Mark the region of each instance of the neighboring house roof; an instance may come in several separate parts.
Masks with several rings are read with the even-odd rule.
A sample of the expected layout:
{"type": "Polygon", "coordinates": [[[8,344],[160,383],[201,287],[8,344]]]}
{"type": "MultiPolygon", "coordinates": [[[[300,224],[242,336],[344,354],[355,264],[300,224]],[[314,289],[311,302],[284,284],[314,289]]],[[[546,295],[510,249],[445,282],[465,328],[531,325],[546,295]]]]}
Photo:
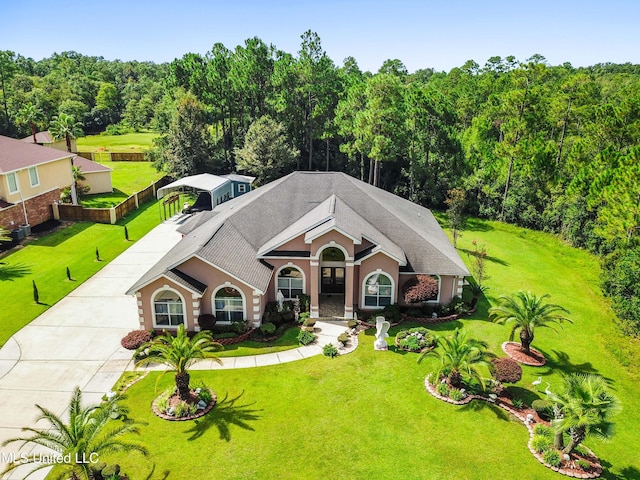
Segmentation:
{"type": "Polygon", "coordinates": [[[223,185],[232,181],[227,178],[224,178],[216,175],[204,173],[202,174],[185,177],[164,186],[157,191],[157,199],[161,198],[171,190],[186,186],[202,190],[211,192],[223,185]]]}
{"type": "Polygon", "coordinates": [[[25,142],[4,136],[0,136],[0,173],[7,173],[58,160],[71,157],[76,154],[70,153],[25,142]]]}
{"type": "Polygon", "coordinates": [[[404,271],[462,276],[470,275],[468,270],[430,211],[425,208],[342,173],[332,172],[295,172],[289,175],[215,207],[212,213],[196,215],[180,229],[185,237],[138,281],[128,292],[133,293],[167,272],[194,257],[218,267],[240,281],[262,292],[266,291],[272,274],[272,266],[258,258],[299,235],[314,237],[334,227],[360,242],[364,238],[375,245],[364,256],[381,251],[397,259],[404,271]]]}
{"type": "Polygon", "coordinates": [[[73,164],[81,169],[82,173],[111,172],[112,168],[106,166],[80,156],[75,156],[73,159],[73,164]]]}
{"type": "MultiPolygon", "coordinates": [[[[51,135],[49,131],[36,132],[36,144],[48,144],[56,142],[51,135]]],[[[29,136],[22,139],[23,142],[29,143],[33,143],[33,135],[29,135],[29,136]]]]}
{"type": "Polygon", "coordinates": [[[237,174],[226,174],[224,175],[220,175],[221,177],[226,178],[232,181],[237,182],[252,184],[255,180],[256,177],[249,176],[237,174]]]}

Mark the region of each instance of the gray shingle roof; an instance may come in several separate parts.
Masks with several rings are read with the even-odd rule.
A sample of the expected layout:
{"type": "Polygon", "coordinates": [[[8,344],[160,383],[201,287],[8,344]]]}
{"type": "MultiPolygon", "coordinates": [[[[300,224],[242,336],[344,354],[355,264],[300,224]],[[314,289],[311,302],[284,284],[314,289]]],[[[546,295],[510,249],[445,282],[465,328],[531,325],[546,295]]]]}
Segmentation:
{"type": "Polygon", "coordinates": [[[214,264],[258,290],[265,291],[273,271],[256,258],[259,251],[263,253],[295,234],[294,230],[304,231],[304,226],[316,228],[332,207],[335,211],[329,220],[352,236],[365,237],[387,252],[407,260],[403,271],[463,276],[469,275],[467,268],[429,210],[390,193],[360,181],[343,173],[331,172],[296,172],[217,206],[207,220],[201,223],[197,216],[182,227],[183,232],[188,232],[183,239],[130,289],[131,294],[167,270],[175,267],[194,255],[214,264]],[[330,198],[334,195],[333,208],[330,198]]]}

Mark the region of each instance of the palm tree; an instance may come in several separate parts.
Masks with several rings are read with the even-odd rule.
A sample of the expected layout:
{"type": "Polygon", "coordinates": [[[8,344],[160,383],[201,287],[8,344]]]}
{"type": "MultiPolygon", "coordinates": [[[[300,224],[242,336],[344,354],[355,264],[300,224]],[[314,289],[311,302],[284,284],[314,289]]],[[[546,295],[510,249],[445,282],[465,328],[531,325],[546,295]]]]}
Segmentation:
{"type": "Polygon", "coordinates": [[[509,296],[500,296],[499,305],[491,308],[489,312],[495,323],[502,324],[514,323],[508,340],[513,341],[516,333],[520,329],[521,351],[530,355],[530,346],[534,339],[534,332],[536,327],[546,327],[556,331],[551,324],[559,324],[564,321],[573,322],[565,316],[569,311],[563,307],[555,304],[544,303],[549,294],[545,294],[539,297],[534,293],[521,291],[509,296]]]}
{"type": "Polygon", "coordinates": [[[576,447],[589,435],[594,435],[607,439],[613,435],[613,424],[610,420],[612,416],[620,410],[619,400],[613,395],[607,391],[607,384],[602,376],[590,374],[572,374],[564,377],[562,391],[558,393],[551,392],[549,396],[550,401],[554,403],[555,418],[552,422],[556,435],[555,446],[566,454],[571,454],[576,447]],[[568,445],[563,448],[563,435],[566,431],[570,438],[568,445]]]}
{"type": "MultiPolygon", "coordinates": [[[[159,363],[168,366],[171,371],[175,372],[176,389],[181,400],[188,400],[190,395],[189,376],[188,369],[199,359],[203,359],[208,354],[221,350],[223,346],[213,340],[210,332],[206,331],[199,332],[190,339],[183,324],[179,326],[175,337],[169,332],[155,338],[150,342],[143,345],[137,350],[136,354],[146,352],[146,356],[136,362],[136,366],[145,365],[151,363],[159,363]]],[[[221,360],[210,354],[207,358],[211,358],[221,365],[221,360]]]]}
{"type": "Polygon", "coordinates": [[[436,380],[440,378],[443,372],[448,372],[448,380],[451,386],[458,388],[461,387],[464,379],[475,379],[484,387],[484,379],[478,367],[483,366],[490,368],[489,360],[495,356],[490,352],[486,351],[487,345],[485,342],[467,337],[466,332],[456,329],[452,337],[439,337],[437,340],[438,348],[426,352],[421,355],[418,360],[419,363],[428,356],[437,356],[440,361],[440,365],[436,375],[436,380]]]}
{"type": "Polygon", "coordinates": [[[2,443],[3,447],[14,442],[23,442],[22,446],[31,443],[51,449],[58,455],[51,455],[51,460],[42,462],[48,456],[29,456],[17,463],[10,464],[3,473],[13,470],[23,463],[39,463],[36,467],[28,473],[27,477],[41,469],[56,465],[60,465],[62,471],[58,479],[69,475],[72,480],[89,479],[91,474],[89,461],[100,455],[115,452],[138,452],[146,456],[147,450],[143,446],[125,441],[121,437],[134,433],[139,434],[138,423],[130,421],[124,422],[115,422],[111,420],[114,413],[127,414],[126,409],[118,403],[121,398],[117,396],[99,405],[82,407],[82,392],[77,386],[72,395],[69,407],[69,423],[65,422],[49,410],[37,405],[41,413],[37,420],[47,422],[48,426],[41,428],[24,428],[23,431],[31,432],[32,436],[13,438],[2,443]],[[65,462],[60,464],[60,458],[65,462]]]}
{"type": "Polygon", "coordinates": [[[64,113],[62,113],[58,116],[53,118],[50,125],[49,132],[56,141],[64,138],[66,141],[67,151],[71,153],[72,152],[71,145],[71,139],[74,139],[78,136],[82,135],[81,123],[75,121],[74,117],[64,113]]]}
{"type": "Polygon", "coordinates": [[[3,241],[10,241],[11,239],[10,235],[10,231],[2,227],[0,227],[0,242],[3,241]]]}
{"type": "Polygon", "coordinates": [[[36,144],[36,132],[37,134],[36,122],[42,119],[43,114],[42,110],[30,103],[22,106],[18,112],[16,119],[18,122],[29,126],[31,130],[33,138],[33,143],[36,144]]]}

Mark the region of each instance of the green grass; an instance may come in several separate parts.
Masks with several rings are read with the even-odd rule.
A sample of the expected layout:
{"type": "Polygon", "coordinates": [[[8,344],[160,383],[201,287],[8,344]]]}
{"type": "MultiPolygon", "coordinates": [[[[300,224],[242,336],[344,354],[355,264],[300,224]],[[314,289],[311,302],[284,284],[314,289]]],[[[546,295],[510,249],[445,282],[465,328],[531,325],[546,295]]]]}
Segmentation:
{"type": "Polygon", "coordinates": [[[84,222],[77,223],[35,241],[1,259],[5,263],[0,270],[0,298],[5,299],[2,303],[2,320],[0,324],[0,346],[4,344],[9,337],[61,299],[131,245],[133,241],[138,240],[154,227],[160,223],[157,202],[151,202],[115,225],[95,224],[84,222]],[[36,282],[41,304],[35,304],[33,297],[32,281],[36,282]],[[130,242],[124,239],[124,225],[128,227],[130,242]],[[69,281],[66,276],[66,267],[69,267],[73,281],[69,281]],[[101,262],[96,261],[95,254],[96,246],[99,250],[101,262]]]}
{"type": "MultiPolygon", "coordinates": [[[[416,354],[395,351],[374,352],[372,331],[362,335],[357,351],[331,360],[322,356],[276,366],[233,370],[192,371],[193,381],[203,380],[218,393],[219,405],[201,420],[185,422],[166,422],[155,417],[148,406],[154,397],[172,382],[170,374],[163,377],[156,388],[157,373],[151,374],[129,390],[127,403],[132,417],[147,423],[142,430],[141,441],[151,450],[147,459],[130,456],[113,457],[132,478],[169,479],[192,478],[195,471],[199,479],[303,479],[407,479],[516,478],[557,479],[559,475],[543,467],[527,450],[528,431],[502,410],[480,401],[459,408],[437,400],[425,393],[424,376],[435,368],[436,359],[430,358],[418,366],[416,354]]],[[[605,376],[624,407],[617,419],[617,434],[610,443],[591,438],[587,442],[605,465],[604,479],[640,478],[640,403],[638,383],[640,376],[640,348],[638,342],[622,337],[613,326],[613,315],[599,288],[599,263],[593,256],[565,245],[552,236],[492,222],[472,221],[459,244],[464,259],[473,239],[486,244],[489,255],[487,293],[474,317],[433,327],[439,334],[450,334],[457,326],[470,330],[472,336],[488,341],[492,351],[501,355],[500,344],[508,338],[509,328],[486,321],[486,311],[499,295],[523,289],[552,294],[551,301],[569,307],[573,321],[558,334],[548,329],[538,329],[533,346],[546,354],[549,363],[543,368],[523,367],[523,380],[512,389],[529,402],[545,394],[530,385],[540,375],[556,389],[562,372],[592,372],[605,376]]]]}
{"type": "Polygon", "coordinates": [[[236,344],[226,345],[223,351],[216,352],[216,357],[233,357],[246,356],[275,353],[299,347],[297,336],[300,330],[297,326],[286,330],[282,336],[272,342],[265,342],[247,341],[236,344]]]}
{"type": "Polygon", "coordinates": [[[93,195],[89,194],[81,199],[82,206],[89,208],[107,208],[117,205],[134,193],[142,190],[165,175],[161,172],[158,172],[150,162],[116,162],[106,161],[100,163],[113,169],[111,175],[114,192],[93,195]]]}
{"type": "Polygon", "coordinates": [[[112,152],[143,152],[152,146],[153,139],[159,136],[157,133],[132,133],[121,135],[95,135],[78,138],[76,141],[78,150],[84,152],[92,152],[101,149],[112,152]]]}

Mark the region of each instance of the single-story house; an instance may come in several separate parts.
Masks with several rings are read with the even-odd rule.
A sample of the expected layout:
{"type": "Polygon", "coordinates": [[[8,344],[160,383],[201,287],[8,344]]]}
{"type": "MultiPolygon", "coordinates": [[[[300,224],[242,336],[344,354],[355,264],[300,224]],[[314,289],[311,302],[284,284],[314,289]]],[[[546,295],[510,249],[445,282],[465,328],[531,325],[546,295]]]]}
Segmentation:
{"type": "MultiPolygon", "coordinates": [[[[35,136],[35,143],[39,145],[60,150],[67,152],[67,148],[66,139],[56,140],[52,137],[49,131],[43,131],[41,132],[37,132],[35,136]]],[[[77,152],[76,139],[72,138],[71,141],[71,148],[72,152],[77,152]]],[[[29,135],[29,136],[22,139],[23,142],[30,143],[34,143],[33,135],[29,135]]]]}
{"type": "Polygon", "coordinates": [[[404,304],[403,285],[420,274],[433,276],[439,288],[431,299],[432,303],[448,304],[454,296],[461,296],[464,279],[469,273],[464,263],[429,210],[411,202],[342,173],[332,172],[296,172],[215,207],[212,211],[196,214],[179,229],[185,237],[131,287],[127,293],[136,295],[141,329],[170,329],[184,323],[189,330],[198,330],[198,316],[212,313],[221,324],[245,320],[256,326],[260,324],[268,302],[276,301],[279,290],[287,300],[303,294],[310,296],[311,317],[325,317],[323,306],[339,301],[343,318],[353,318],[355,310],[375,312],[390,304],[404,304]]]}
{"type": "Polygon", "coordinates": [[[85,158],[80,156],[75,156],[73,160],[74,166],[79,167],[84,178],[80,183],[89,187],[89,194],[108,193],[113,192],[112,180],[111,175],[112,169],[104,165],[85,158]]]}
{"type": "Polygon", "coordinates": [[[73,180],[72,169],[72,159],[76,154],[51,148],[47,148],[0,135],[0,225],[10,230],[16,229],[20,225],[37,225],[53,218],[51,205],[55,202],[60,200],[61,189],[70,186],[73,180]]]}

